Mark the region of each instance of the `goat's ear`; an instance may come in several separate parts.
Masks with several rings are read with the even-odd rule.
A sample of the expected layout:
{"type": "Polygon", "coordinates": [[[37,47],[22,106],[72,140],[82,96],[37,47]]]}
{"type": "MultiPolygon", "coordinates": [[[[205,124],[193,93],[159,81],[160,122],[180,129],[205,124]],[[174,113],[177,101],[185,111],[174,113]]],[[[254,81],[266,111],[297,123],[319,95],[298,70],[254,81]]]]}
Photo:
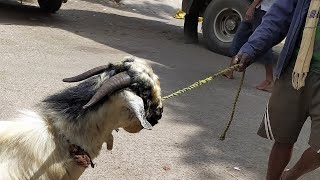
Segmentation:
{"type": "Polygon", "coordinates": [[[152,129],[152,125],[147,121],[145,113],[144,104],[142,98],[141,98],[133,93],[129,93],[128,102],[128,109],[130,110],[133,117],[132,120],[134,120],[139,121],[143,128],[151,130],[152,129]]]}

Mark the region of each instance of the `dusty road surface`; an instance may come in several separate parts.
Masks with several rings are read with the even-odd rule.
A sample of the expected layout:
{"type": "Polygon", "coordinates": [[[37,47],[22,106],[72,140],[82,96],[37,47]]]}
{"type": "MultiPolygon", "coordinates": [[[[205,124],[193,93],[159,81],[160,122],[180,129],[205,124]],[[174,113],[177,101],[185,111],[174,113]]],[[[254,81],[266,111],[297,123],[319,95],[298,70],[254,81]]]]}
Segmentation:
{"type": "MultiPolygon", "coordinates": [[[[17,114],[16,109],[33,108],[42,98],[67,86],[60,80],[93,67],[120,60],[127,55],[133,55],[150,61],[156,73],[160,76],[164,95],[189,84],[228,65],[229,58],[210,52],[202,45],[184,45],[182,37],[182,21],[171,18],[175,11],[179,7],[180,1],[170,0],[161,1],[157,0],[150,1],[130,0],[124,1],[124,5],[118,6],[107,0],[71,0],[66,4],[56,14],[48,15],[42,13],[35,4],[20,4],[16,2],[0,0],[0,119],[6,119],[17,114]]],[[[87,170],[80,179],[85,180],[119,179],[138,180],[257,180],[264,179],[268,155],[271,147],[271,142],[257,137],[256,132],[270,94],[255,90],[254,86],[262,80],[264,72],[262,66],[254,65],[248,71],[235,119],[227,138],[224,142],[219,141],[219,136],[226,124],[240,76],[236,75],[236,80],[228,81],[221,77],[210,83],[182,96],[166,101],[163,119],[153,130],[132,135],[122,131],[114,133],[115,141],[113,152],[109,152],[104,148],[99,157],[94,160],[97,168],[87,170]]],[[[294,162],[307,146],[309,123],[307,123],[295,148],[294,162]]],[[[319,180],[319,170],[301,179],[308,180],[319,180]]]]}

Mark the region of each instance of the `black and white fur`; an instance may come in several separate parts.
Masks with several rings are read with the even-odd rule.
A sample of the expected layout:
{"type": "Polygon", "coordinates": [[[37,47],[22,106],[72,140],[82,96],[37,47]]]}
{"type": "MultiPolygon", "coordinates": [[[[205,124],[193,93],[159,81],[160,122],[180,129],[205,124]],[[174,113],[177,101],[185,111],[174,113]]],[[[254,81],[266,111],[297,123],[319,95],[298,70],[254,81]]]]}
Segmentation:
{"type": "Polygon", "coordinates": [[[121,128],[131,133],[136,133],[144,128],[149,129],[158,122],[162,114],[162,108],[160,84],[157,76],[153,72],[146,62],[130,56],[123,61],[115,64],[110,64],[110,68],[102,73],[84,81],[76,86],[67,89],[46,98],[40,103],[38,111],[23,111],[20,117],[14,120],[0,121],[0,179],[8,180],[51,179],[57,180],[62,179],[68,180],[73,179],[78,179],[85,169],[75,163],[69,154],[68,147],[70,142],[79,146],[89,153],[92,159],[97,157],[102,147],[103,143],[107,143],[109,149],[111,149],[113,142],[112,131],[116,129],[121,128]],[[135,81],[130,87],[116,91],[112,95],[105,97],[93,106],[87,109],[82,108],[99,88],[104,80],[125,69],[135,81]]]}

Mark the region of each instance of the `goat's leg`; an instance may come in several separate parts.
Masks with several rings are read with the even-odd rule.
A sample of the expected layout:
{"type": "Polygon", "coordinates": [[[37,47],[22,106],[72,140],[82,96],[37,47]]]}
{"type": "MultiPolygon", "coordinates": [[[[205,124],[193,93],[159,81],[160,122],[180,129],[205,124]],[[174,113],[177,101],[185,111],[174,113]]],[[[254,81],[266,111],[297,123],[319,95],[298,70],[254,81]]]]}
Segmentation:
{"type": "Polygon", "coordinates": [[[108,135],[108,136],[105,142],[107,143],[107,148],[108,150],[112,150],[113,148],[113,139],[114,139],[112,134],[108,135]]]}

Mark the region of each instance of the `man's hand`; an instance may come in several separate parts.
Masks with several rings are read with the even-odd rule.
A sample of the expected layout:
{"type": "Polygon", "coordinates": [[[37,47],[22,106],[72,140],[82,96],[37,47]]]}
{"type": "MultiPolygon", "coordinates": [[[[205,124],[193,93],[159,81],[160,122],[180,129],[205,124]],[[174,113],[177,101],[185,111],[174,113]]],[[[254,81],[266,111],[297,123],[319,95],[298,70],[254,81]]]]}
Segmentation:
{"type": "Polygon", "coordinates": [[[248,10],[246,11],[245,18],[246,21],[252,21],[254,17],[255,10],[256,10],[255,6],[251,6],[253,5],[249,6],[248,10]]]}
{"type": "Polygon", "coordinates": [[[240,66],[237,70],[237,71],[242,72],[250,65],[252,64],[252,57],[250,56],[246,53],[241,53],[241,52],[237,54],[232,60],[233,62],[231,63],[236,64],[240,64],[240,66]]]}

